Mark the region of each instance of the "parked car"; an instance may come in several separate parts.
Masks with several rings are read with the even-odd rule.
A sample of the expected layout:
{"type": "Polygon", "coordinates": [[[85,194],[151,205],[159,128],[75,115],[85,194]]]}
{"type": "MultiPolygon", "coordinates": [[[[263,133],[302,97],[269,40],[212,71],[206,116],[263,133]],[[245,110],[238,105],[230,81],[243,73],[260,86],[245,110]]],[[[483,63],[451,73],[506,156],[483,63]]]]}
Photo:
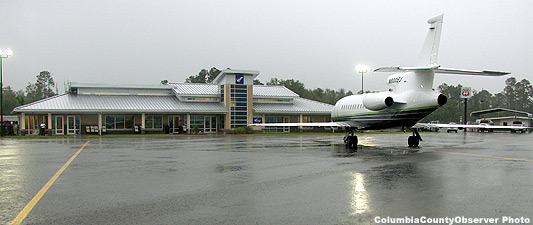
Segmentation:
{"type": "MultiPolygon", "coordinates": [[[[457,133],[458,132],[458,128],[454,127],[451,127],[447,128],[447,133],[453,132],[457,133]]],[[[448,123],[451,125],[455,125],[457,123],[453,122],[448,123]]]]}
{"type": "MultiPolygon", "coordinates": [[[[479,123],[479,125],[484,126],[490,125],[494,125],[494,123],[492,121],[488,120],[480,120],[479,123]]],[[[479,127],[478,132],[485,132],[485,131],[489,132],[493,132],[493,129],[489,128],[480,128],[479,127]]]]}
{"type": "Polygon", "coordinates": [[[521,129],[516,128],[515,130],[515,128],[511,129],[510,130],[511,133],[515,133],[519,132],[522,133],[526,133],[527,129],[527,128],[526,124],[521,121],[513,121],[512,126],[516,126],[525,127],[521,129]]]}

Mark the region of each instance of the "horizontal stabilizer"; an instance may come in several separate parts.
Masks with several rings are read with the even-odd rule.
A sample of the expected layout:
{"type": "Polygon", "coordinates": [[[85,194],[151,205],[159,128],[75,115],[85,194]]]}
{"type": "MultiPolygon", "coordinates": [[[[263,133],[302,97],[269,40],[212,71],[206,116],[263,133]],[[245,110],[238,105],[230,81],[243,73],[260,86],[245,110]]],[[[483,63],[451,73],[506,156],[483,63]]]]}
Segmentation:
{"type": "Polygon", "coordinates": [[[428,66],[426,67],[383,67],[375,69],[374,72],[400,72],[417,71],[432,70],[436,73],[447,74],[468,75],[491,76],[501,76],[506,75],[511,73],[509,72],[495,71],[485,70],[481,71],[473,70],[458,69],[450,68],[443,68],[439,66],[428,66]]]}
{"type": "Polygon", "coordinates": [[[494,71],[485,70],[481,71],[471,70],[458,69],[448,68],[442,68],[438,67],[440,68],[435,69],[435,73],[450,74],[470,75],[490,76],[501,76],[505,75],[510,74],[510,72],[494,71]]]}
{"type": "Polygon", "coordinates": [[[494,125],[474,124],[470,124],[466,125],[462,124],[434,124],[422,123],[418,123],[412,127],[419,128],[429,128],[433,127],[438,128],[462,128],[487,129],[525,129],[530,128],[532,127],[520,126],[506,126],[494,125]]]}
{"type": "Polygon", "coordinates": [[[400,72],[415,71],[430,70],[438,68],[438,66],[434,66],[418,67],[401,67],[395,66],[397,67],[381,67],[374,70],[374,72],[400,72]]]}
{"type": "Polygon", "coordinates": [[[349,127],[349,125],[345,123],[339,122],[323,122],[321,123],[274,123],[254,124],[249,124],[249,126],[271,127],[301,127],[299,126],[306,127],[349,127]]]}

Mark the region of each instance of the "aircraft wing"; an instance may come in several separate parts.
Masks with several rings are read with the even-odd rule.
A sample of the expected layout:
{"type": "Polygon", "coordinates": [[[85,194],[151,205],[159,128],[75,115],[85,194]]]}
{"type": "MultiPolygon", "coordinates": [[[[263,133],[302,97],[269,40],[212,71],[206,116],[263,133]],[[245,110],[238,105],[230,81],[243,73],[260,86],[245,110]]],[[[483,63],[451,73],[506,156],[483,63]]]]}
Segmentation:
{"type": "Polygon", "coordinates": [[[348,124],[340,122],[320,122],[315,123],[271,123],[253,124],[249,124],[249,126],[269,127],[319,127],[351,127],[348,124]]]}
{"type": "Polygon", "coordinates": [[[427,127],[446,128],[475,128],[480,129],[478,128],[493,129],[528,129],[531,127],[521,126],[510,126],[490,125],[484,125],[480,124],[476,125],[470,124],[464,125],[466,124],[433,124],[423,123],[419,123],[415,126],[420,127],[427,127]]]}

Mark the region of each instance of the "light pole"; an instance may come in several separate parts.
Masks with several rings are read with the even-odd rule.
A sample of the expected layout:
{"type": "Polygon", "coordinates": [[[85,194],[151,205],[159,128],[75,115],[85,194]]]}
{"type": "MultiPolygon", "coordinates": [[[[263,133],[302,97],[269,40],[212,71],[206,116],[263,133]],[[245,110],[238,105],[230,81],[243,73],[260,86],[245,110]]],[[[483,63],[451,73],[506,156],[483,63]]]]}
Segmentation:
{"type": "Polygon", "coordinates": [[[1,50],[0,48],[0,136],[4,137],[4,128],[3,109],[3,78],[2,73],[3,69],[2,67],[3,61],[2,63],[3,58],[7,58],[12,55],[13,51],[11,49],[1,50]]]}
{"type": "Polygon", "coordinates": [[[360,73],[361,73],[361,80],[362,78],[361,87],[361,94],[365,93],[364,92],[364,88],[363,81],[364,81],[363,77],[364,73],[367,73],[370,69],[370,67],[365,65],[357,65],[356,67],[356,71],[360,73]]]}

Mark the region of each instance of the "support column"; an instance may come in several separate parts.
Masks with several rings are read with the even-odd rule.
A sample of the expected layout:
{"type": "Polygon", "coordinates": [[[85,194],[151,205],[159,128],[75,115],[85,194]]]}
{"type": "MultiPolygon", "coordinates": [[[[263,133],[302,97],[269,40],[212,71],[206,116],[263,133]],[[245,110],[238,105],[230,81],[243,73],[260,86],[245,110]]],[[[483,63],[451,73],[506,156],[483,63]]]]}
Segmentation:
{"type": "Polygon", "coordinates": [[[145,134],[145,113],[142,113],[141,116],[141,134],[145,134]]]}
{"type": "MultiPolygon", "coordinates": [[[[467,98],[465,98],[464,101],[464,111],[463,124],[466,125],[467,123],[467,98]]],[[[467,130],[465,127],[464,132],[467,132],[467,130]]]]}
{"type": "Polygon", "coordinates": [[[186,124],[187,133],[190,134],[190,113],[187,114],[187,120],[186,118],[187,123],[186,121],[187,126],[186,124]]]}
{"type": "MultiPolygon", "coordinates": [[[[266,122],[266,115],[264,114],[261,115],[262,119],[262,123],[265,124],[266,122]]],[[[265,131],[265,127],[258,127],[260,131],[261,130],[263,132],[265,132],[264,129],[265,131]]]]}
{"type": "Polygon", "coordinates": [[[247,85],[247,116],[248,114],[247,123],[246,127],[248,124],[252,124],[253,122],[253,112],[254,114],[253,107],[253,85],[247,85]]]}
{"type": "Polygon", "coordinates": [[[21,113],[20,116],[19,120],[20,122],[19,126],[20,134],[21,136],[25,136],[26,130],[26,122],[25,113],[21,113]]]}
{"type": "Polygon", "coordinates": [[[98,133],[101,137],[102,133],[102,114],[100,113],[98,113],[98,133]]]}
{"type": "Polygon", "coordinates": [[[52,114],[50,113],[48,113],[48,119],[47,126],[48,130],[47,132],[47,136],[51,136],[52,134],[52,114]]]}
{"type": "Polygon", "coordinates": [[[225,85],[224,94],[224,98],[225,98],[224,102],[227,112],[225,115],[224,124],[224,130],[230,132],[231,132],[231,103],[232,105],[231,98],[231,85],[225,85]]]}
{"type": "MultiPolygon", "coordinates": [[[[303,114],[300,114],[299,117],[299,123],[303,123],[303,114]]],[[[301,125],[300,128],[299,126],[300,132],[301,132],[303,128],[301,125]]]]}

